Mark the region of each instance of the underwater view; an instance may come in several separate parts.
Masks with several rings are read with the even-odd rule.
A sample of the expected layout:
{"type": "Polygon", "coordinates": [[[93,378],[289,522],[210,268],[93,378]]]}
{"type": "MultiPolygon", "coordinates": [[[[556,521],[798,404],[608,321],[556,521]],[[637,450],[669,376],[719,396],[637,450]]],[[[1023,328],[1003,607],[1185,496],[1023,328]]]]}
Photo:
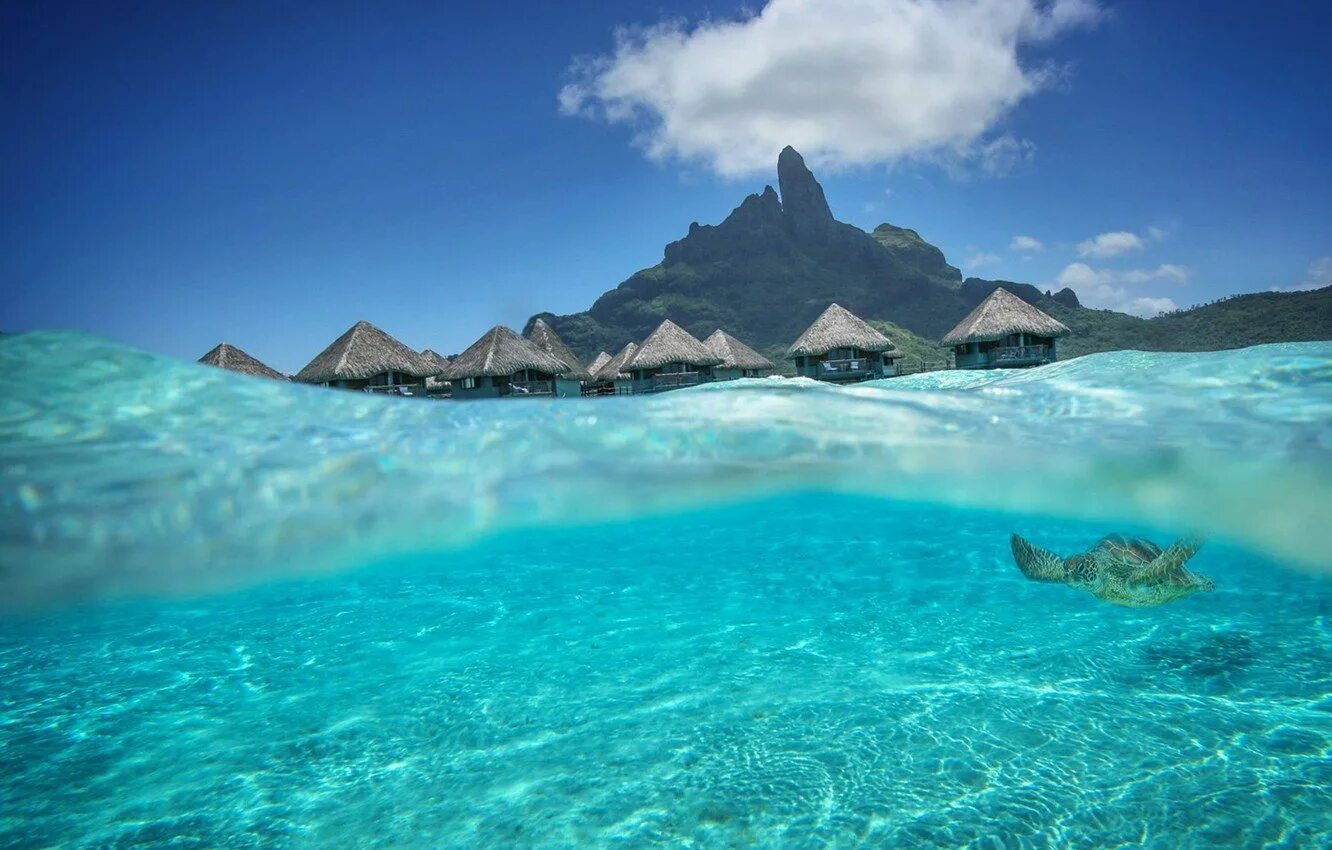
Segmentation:
{"type": "Polygon", "coordinates": [[[839,388],[802,379],[747,379],[647,397],[444,404],[301,387],[174,361],[84,335],[52,332],[0,337],[0,847],[1329,847],[1332,829],[1332,343],[1283,344],[1203,354],[1104,353],[1023,371],[939,372],[839,388]],[[1016,533],[1051,570],[1136,569],[1187,543],[1186,592],[1126,605],[1095,582],[1042,578],[1019,566],[1016,533]]]}

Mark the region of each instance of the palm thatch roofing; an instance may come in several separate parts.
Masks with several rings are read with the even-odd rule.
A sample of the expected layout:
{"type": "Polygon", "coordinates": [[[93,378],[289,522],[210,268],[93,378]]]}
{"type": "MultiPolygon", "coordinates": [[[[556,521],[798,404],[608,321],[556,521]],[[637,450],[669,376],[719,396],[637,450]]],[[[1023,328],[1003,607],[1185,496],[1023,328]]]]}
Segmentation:
{"type": "Polygon", "coordinates": [[[528,369],[556,375],[564,375],[572,370],[569,366],[506,326],[496,325],[488,331],[470,347],[454,359],[442,377],[451,380],[489,376],[506,376],[528,369]]]}
{"type": "Polygon", "coordinates": [[[573,380],[586,381],[591,379],[590,372],[543,318],[537,318],[531,325],[525,335],[528,340],[569,367],[565,377],[573,380]]]}
{"type": "Polygon", "coordinates": [[[944,345],[960,345],[973,342],[984,342],[998,340],[1015,333],[1025,333],[1043,337],[1060,337],[1070,333],[1070,329],[1062,323],[1003,288],[997,288],[942,339],[944,345]]]}
{"type": "Polygon", "coordinates": [[[437,377],[445,372],[450,364],[450,360],[431,349],[425,349],[418,355],[422,362],[431,369],[430,377],[437,377]]]}
{"type": "Polygon", "coordinates": [[[424,363],[416,352],[398,340],[366,321],[359,321],[327,347],[295,376],[294,380],[307,383],[323,383],[338,380],[363,380],[382,373],[397,372],[416,377],[425,377],[432,374],[431,368],[424,363]]]}
{"type": "Polygon", "coordinates": [[[854,314],[834,302],[814,321],[787,351],[787,358],[802,356],[819,356],[837,348],[854,348],[875,352],[887,351],[894,348],[893,343],[884,335],[854,314]]]}
{"type": "Polygon", "coordinates": [[[704,345],[715,355],[721,358],[720,367],[739,369],[772,369],[774,364],[764,356],[723,330],[719,329],[704,341],[704,345]]]}
{"type": "Polygon", "coordinates": [[[624,364],[623,369],[628,371],[658,368],[666,363],[679,363],[697,366],[715,366],[721,362],[721,358],[714,354],[696,338],[667,318],[646,338],[628,363],[624,364]]]}
{"type": "Polygon", "coordinates": [[[589,374],[595,378],[602,368],[608,364],[613,359],[612,355],[602,350],[591,362],[587,367],[589,374]]]}
{"type": "Polygon", "coordinates": [[[197,362],[246,374],[279,380],[288,381],[289,377],[275,370],[243,351],[227,343],[223,342],[201,357],[197,362]]]}
{"type": "Polygon", "coordinates": [[[623,366],[632,359],[638,348],[637,343],[629,342],[594,375],[595,379],[601,381],[611,381],[629,377],[624,371],[623,366]]]}

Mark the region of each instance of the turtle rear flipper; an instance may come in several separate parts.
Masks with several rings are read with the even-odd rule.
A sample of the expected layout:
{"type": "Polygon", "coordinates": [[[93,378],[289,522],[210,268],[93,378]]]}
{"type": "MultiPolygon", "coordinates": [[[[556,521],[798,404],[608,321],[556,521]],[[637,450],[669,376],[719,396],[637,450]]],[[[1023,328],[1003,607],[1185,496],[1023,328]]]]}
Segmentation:
{"type": "Polygon", "coordinates": [[[1013,534],[1010,541],[1014,558],[1019,568],[1026,577],[1033,580],[1047,582],[1065,582],[1066,573],[1063,559],[1053,553],[1035,546],[1017,534],[1013,534]]]}
{"type": "Polygon", "coordinates": [[[1188,536],[1177,541],[1148,564],[1142,567],[1137,577],[1141,581],[1155,582],[1164,580],[1184,569],[1184,565],[1193,557],[1203,544],[1203,538],[1195,536],[1188,536]]]}

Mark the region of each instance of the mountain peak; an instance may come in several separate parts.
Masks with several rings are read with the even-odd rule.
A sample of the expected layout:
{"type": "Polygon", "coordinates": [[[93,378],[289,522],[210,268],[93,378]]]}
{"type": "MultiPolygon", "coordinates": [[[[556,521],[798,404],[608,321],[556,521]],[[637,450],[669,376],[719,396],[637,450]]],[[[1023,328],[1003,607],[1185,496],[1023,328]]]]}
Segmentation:
{"type": "Polygon", "coordinates": [[[822,188],[806,165],[803,158],[794,148],[787,146],[781,152],[778,159],[778,174],[782,205],[785,215],[797,236],[803,238],[817,238],[825,236],[834,219],[822,188]]]}

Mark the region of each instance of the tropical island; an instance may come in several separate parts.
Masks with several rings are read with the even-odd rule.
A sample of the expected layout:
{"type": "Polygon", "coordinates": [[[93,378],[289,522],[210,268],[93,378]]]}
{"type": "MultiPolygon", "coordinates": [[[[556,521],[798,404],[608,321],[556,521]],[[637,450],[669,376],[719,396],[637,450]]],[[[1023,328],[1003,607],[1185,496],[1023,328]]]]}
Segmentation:
{"type": "MultiPolygon", "coordinates": [[[[295,381],[345,388],[467,398],[650,393],[704,382],[779,373],[840,382],[880,378],[944,368],[1024,367],[1110,350],[1203,351],[1332,338],[1332,288],[1239,295],[1150,318],[1083,306],[1074,289],[1043,290],[1029,283],[964,277],[939,249],[911,229],[883,223],[869,233],[834,218],[822,187],[795,148],[787,146],[776,162],[780,193],[770,185],[748,197],[719,225],[690,224],[686,237],[666,245],[662,262],[639,272],[600,297],[586,312],[564,315],[540,312],[529,319],[521,335],[503,325],[491,328],[462,354],[447,357],[429,349],[417,352],[368,322],[358,322],[293,377],[295,381]],[[810,347],[811,334],[827,344],[810,347]]],[[[223,343],[201,358],[201,362],[267,377],[285,377],[245,352],[223,343]]]]}

